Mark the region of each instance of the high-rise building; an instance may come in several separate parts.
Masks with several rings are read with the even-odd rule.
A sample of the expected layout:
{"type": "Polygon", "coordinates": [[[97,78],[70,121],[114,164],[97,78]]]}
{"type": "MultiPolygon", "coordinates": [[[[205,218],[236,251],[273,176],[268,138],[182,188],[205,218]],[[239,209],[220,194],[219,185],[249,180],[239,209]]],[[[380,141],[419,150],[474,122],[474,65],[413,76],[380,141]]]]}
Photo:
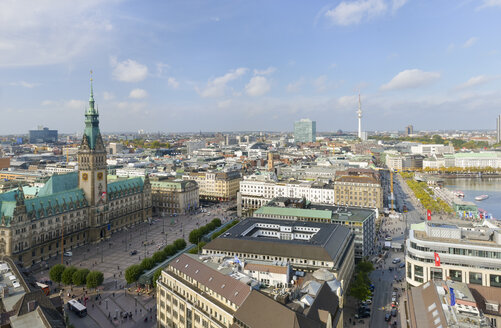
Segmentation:
{"type": "Polygon", "coordinates": [[[29,142],[33,144],[36,143],[56,143],[58,140],[58,131],[56,130],[49,130],[48,128],[44,127],[39,127],[39,129],[35,130],[30,130],[29,133],[29,142]]]}
{"type": "Polygon", "coordinates": [[[361,139],[362,139],[362,128],[361,123],[362,115],[361,102],[361,98],[359,93],[359,107],[357,112],[358,122],[358,138],[361,139]]]}
{"type": "Polygon", "coordinates": [[[413,125],[408,125],[406,128],[406,135],[408,136],[413,134],[414,133],[413,130],[413,125]]]}
{"type": "Polygon", "coordinates": [[[501,142],[501,116],[500,114],[497,118],[496,140],[497,143],[501,142]]]}
{"type": "Polygon", "coordinates": [[[312,121],[309,119],[302,119],[300,120],[295,122],[294,125],[294,138],[295,142],[315,142],[316,140],[316,121],[312,121]]]}

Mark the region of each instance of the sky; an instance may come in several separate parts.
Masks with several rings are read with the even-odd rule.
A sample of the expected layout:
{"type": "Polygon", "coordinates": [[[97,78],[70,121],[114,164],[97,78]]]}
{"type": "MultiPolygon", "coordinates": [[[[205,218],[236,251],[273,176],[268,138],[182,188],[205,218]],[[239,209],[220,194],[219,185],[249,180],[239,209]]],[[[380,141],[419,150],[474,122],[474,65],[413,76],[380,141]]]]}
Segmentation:
{"type": "Polygon", "coordinates": [[[56,0],[2,0],[0,7],[0,135],[24,133],[41,125],[67,133],[83,132],[84,112],[88,105],[90,74],[93,70],[94,96],[99,109],[101,130],[105,132],[134,131],[166,132],[213,131],[292,131],[294,121],[305,118],[317,121],[317,131],[355,131],[357,127],[358,94],[360,93],[363,113],[362,128],[371,131],[402,130],[411,123],[416,130],[459,129],[495,129],[496,117],[501,110],[501,0],[345,0],[341,1],[263,0],[168,0],[94,0],[78,1],[56,0]]]}

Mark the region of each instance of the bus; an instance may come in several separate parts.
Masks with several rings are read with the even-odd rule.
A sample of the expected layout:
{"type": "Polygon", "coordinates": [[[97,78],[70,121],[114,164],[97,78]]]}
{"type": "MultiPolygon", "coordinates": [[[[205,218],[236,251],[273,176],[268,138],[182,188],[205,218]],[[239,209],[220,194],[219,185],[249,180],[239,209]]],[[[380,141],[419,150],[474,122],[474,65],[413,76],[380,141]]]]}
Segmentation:
{"type": "Polygon", "coordinates": [[[83,317],[87,315],[87,308],[75,299],[73,299],[68,301],[68,308],[74,312],[76,314],[81,317],[83,317]]]}
{"type": "Polygon", "coordinates": [[[45,295],[48,296],[50,293],[50,287],[48,285],[38,282],[36,282],[37,286],[41,288],[45,295]]]}

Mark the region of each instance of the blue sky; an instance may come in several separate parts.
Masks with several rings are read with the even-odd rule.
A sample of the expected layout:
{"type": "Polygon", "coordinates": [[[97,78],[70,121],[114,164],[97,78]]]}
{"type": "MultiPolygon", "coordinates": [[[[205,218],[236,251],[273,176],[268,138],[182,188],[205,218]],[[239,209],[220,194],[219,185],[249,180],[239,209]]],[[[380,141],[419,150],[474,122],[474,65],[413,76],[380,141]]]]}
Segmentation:
{"type": "Polygon", "coordinates": [[[495,118],[501,111],[501,0],[428,0],[260,1],[149,1],[89,0],[76,2],[63,0],[5,0],[0,3],[0,114],[2,118],[0,134],[24,133],[40,124],[69,133],[83,131],[83,115],[89,92],[89,70],[93,69],[95,97],[101,114],[101,130],[106,131],[161,131],[165,132],[258,130],[291,131],[295,120],[306,117],[317,121],[318,131],[356,130],[357,91],[362,93],[363,130],[401,130],[410,123],[418,130],[495,128],[495,118]]]}

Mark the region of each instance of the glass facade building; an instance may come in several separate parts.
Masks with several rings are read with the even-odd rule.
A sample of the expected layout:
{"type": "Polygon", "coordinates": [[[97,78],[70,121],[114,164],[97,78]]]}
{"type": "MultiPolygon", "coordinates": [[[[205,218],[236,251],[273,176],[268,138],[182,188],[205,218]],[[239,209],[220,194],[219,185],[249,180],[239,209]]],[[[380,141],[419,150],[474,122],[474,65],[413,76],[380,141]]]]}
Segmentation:
{"type": "Polygon", "coordinates": [[[302,119],[294,123],[294,138],[295,142],[315,142],[316,140],[316,121],[312,121],[308,119],[302,119]]]}
{"type": "Polygon", "coordinates": [[[44,128],[42,129],[34,130],[30,130],[29,133],[29,143],[35,144],[36,143],[56,143],[58,140],[58,131],[56,130],[49,130],[48,128],[44,128]]]}

